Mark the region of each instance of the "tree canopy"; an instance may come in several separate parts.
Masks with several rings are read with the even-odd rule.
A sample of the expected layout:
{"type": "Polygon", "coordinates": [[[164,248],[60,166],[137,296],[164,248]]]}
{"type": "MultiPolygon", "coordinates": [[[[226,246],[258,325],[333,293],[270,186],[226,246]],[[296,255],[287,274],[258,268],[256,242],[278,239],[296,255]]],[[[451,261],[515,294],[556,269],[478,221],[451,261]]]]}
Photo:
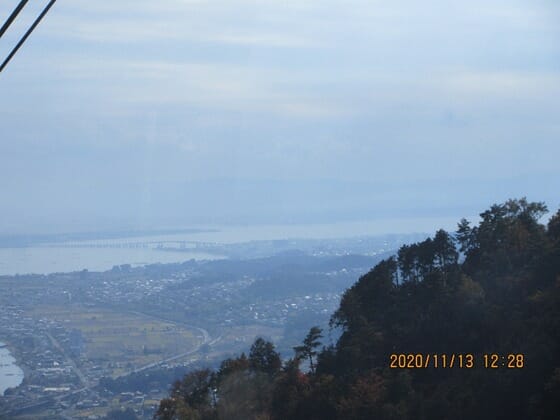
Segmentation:
{"type": "Polygon", "coordinates": [[[394,256],[380,262],[344,293],[338,309],[331,317],[331,328],[341,328],[341,334],[335,346],[321,347],[322,329],[313,326],[300,346],[296,346],[294,357],[281,363],[272,343],[257,338],[249,355],[225,361],[216,373],[204,370],[190,374],[175,384],[170,397],[161,402],[156,418],[161,419],[465,419],[556,419],[560,410],[560,210],[544,225],[541,221],[547,210],[544,203],[532,203],[523,198],[494,205],[480,214],[480,222],[473,226],[465,219],[460,221],[456,232],[437,231],[434,236],[418,243],[402,246],[394,256]],[[470,368],[466,358],[462,366],[392,366],[393,355],[441,356],[462,355],[472,355],[470,368]],[[309,363],[309,370],[302,369],[302,361],[309,363]],[[500,358],[494,367],[493,354],[500,358]]]}

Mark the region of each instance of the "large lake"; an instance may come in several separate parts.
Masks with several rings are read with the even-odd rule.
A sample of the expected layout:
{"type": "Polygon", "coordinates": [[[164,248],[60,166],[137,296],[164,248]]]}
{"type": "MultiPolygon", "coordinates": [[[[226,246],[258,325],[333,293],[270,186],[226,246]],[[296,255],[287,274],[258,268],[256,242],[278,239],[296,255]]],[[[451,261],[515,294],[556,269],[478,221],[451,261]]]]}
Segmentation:
{"type": "Polygon", "coordinates": [[[26,274],[30,273],[41,274],[46,274],[58,272],[68,272],[86,269],[90,271],[104,271],[110,269],[115,265],[130,264],[135,266],[156,263],[169,263],[180,262],[192,259],[215,259],[220,257],[211,254],[184,252],[165,252],[150,248],[140,249],[98,248],[33,247],[23,248],[0,248],[0,275],[26,274]]]}
{"type": "Polygon", "coordinates": [[[23,379],[24,375],[22,370],[15,364],[15,360],[6,347],[4,347],[4,343],[0,343],[0,396],[2,396],[6,389],[20,385],[23,379]]]}
{"type": "Polygon", "coordinates": [[[45,274],[57,272],[67,272],[87,269],[91,271],[104,271],[121,264],[142,265],[156,263],[175,263],[193,259],[215,259],[220,257],[215,255],[192,251],[187,248],[181,252],[161,251],[160,247],[177,247],[183,242],[197,242],[227,244],[261,240],[296,239],[313,239],[346,238],[360,236],[369,236],[393,233],[433,232],[439,228],[454,229],[457,218],[415,218],[413,219],[386,219],[374,221],[303,225],[294,225],[222,226],[211,226],[197,227],[207,230],[202,232],[130,237],[118,239],[72,242],[76,247],[71,248],[57,245],[13,248],[0,248],[0,275],[26,274],[30,273],[45,274]],[[143,245],[138,248],[130,247],[130,243],[143,245]],[[107,243],[111,244],[111,248],[101,247],[107,243]],[[122,248],[113,246],[120,243],[124,244],[122,248]]]}

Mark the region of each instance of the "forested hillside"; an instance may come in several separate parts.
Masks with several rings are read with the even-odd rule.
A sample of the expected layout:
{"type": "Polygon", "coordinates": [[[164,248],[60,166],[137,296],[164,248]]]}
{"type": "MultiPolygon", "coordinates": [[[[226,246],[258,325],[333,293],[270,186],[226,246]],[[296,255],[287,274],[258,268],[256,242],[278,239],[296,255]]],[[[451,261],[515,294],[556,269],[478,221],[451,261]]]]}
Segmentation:
{"type": "Polygon", "coordinates": [[[331,318],[331,327],[343,332],[335,346],[325,347],[320,342],[326,333],[313,326],[301,345],[295,348],[293,357],[283,362],[272,343],[257,338],[248,354],[223,361],[218,371],[200,370],[190,373],[173,385],[169,398],[162,400],[156,416],[160,419],[557,419],[560,412],[560,210],[544,225],[538,222],[547,211],[546,205],[520,199],[493,206],[481,214],[481,222],[474,226],[462,219],[455,234],[441,230],[423,242],[401,247],[398,254],[379,263],[345,292],[338,309],[331,318]]]}

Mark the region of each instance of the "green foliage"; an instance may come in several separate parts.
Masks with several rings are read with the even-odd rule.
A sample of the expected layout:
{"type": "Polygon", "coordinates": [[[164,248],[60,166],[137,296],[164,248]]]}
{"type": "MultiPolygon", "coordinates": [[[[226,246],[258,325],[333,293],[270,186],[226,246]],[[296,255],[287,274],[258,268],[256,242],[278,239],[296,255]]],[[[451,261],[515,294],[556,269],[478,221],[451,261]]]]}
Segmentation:
{"type": "Polygon", "coordinates": [[[550,239],[553,243],[557,243],[560,239],[560,210],[558,210],[556,214],[552,217],[548,223],[548,226],[547,233],[550,239]]]}
{"type": "Polygon", "coordinates": [[[532,262],[535,262],[534,257],[538,256],[545,245],[545,228],[539,223],[539,219],[548,211],[544,203],[530,203],[523,197],[519,200],[509,200],[503,204],[495,204],[488,210],[480,214],[482,220],[478,227],[473,228],[465,238],[462,232],[457,232],[472,246],[466,253],[466,269],[470,269],[471,264],[476,266],[478,270],[484,269],[495,275],[502,275],[522,269],[532,262]]]}
{"type": "Polygon", "coordinates": [[[338,309],[331,318],[331,327],[340,328],[342,333],[336,345],[319,350],[322,330],[312,327],[301,345],[294,347],[295,355],[282,366],[272,344],[258,338],[251,348],[250,355],[224,361],[216,374],[205,371],[188,375],[174,387],[170,398],[161,402],[157,418],[280,419],[529,419],[556,419],[560,410],[560,210],[545,226],[538,222],[546,211],[546,205],[520,199],[493,206],[481,214],[481,222],[474,227],[463,218],[454,236],[440,229],[433,238],[401,247],[396,256],[383,260],[344,293],[338,309]],[[454,354],[474,354],[476,362],[472,369],[389,369],[390,354],[454,354]],[[482,354],[524,354],[524,368],[510,369],[501,365],[498,369],[485,369],[482,354]],[[309,362],[309,372],[303,372],[300,363],[309,362]],[[465,261],[459,263],[459,250],[465,261]]]}
{"type": "Polygon", "coordinates": [[[261,338],[257,338],[251,348],[249,356],[249,364],[252,370],[265,373],[271,376],[278,372],[281,366],[281,360],[279,355],[275,350],[274,346],[271,342],[267,342],[261,338]]]}
{"type": "Polygon", "coordinates": [[[303,360],[308,358],[309,362],[311,373],[315,373],[315,369],[313,361],[317,353],[317,348],[321,345],[320,338],[322,338],[322,330],[317,326],[313,326],[303,341],[303,345],[294,347],[296,355],[296,359],[303,360]]]}

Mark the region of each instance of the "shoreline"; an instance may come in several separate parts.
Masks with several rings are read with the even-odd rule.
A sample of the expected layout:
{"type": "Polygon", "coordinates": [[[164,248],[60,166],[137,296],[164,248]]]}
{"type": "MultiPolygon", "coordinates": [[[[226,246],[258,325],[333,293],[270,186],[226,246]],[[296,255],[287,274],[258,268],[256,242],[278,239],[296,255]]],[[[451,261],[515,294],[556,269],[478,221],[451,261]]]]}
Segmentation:
{"type": "Polygon", "coordinates": [[[10,376],[16,376],[21,377],[21,381],[17,385],[13,386],[9,386],[0,393],[0,398],[5,398],[4,394],[6,390],[11,389],[16,389],[24,384],[25,378],[29,375],[26,368],[20,359],[19,354],[16,348],[12,346],[9,342],[4,341],[0,341],[0,350],[3,349],[7,350],[8,354],[13,360],[11,363],[12,366],[16,366],[14,367],[21,372],[10,374],[10,376]]]}

